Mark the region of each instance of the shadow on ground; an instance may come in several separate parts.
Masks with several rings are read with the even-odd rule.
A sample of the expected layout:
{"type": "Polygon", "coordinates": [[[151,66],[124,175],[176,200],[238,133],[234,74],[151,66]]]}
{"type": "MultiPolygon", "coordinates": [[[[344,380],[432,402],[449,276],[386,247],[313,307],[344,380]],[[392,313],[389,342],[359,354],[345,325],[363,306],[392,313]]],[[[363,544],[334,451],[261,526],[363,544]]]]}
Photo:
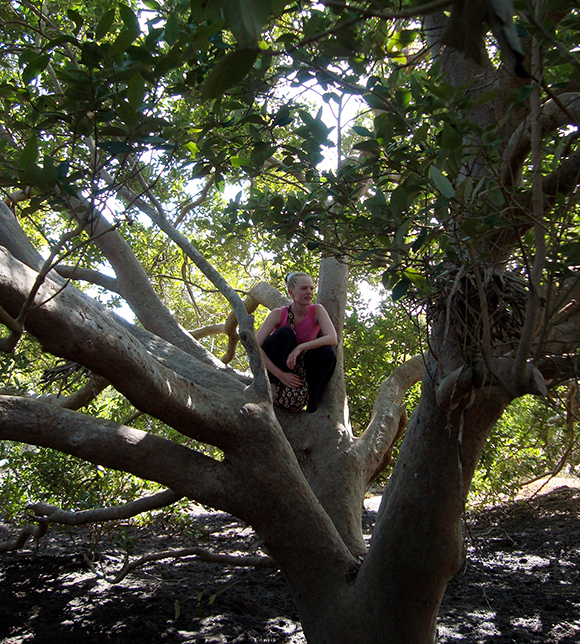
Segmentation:
{"type": "MultiPolygon", "coordinates": [[[[90,566],[85,555],[93,550],[89,532],[76,529],[59,533],[24,552],[0,554],[0,643],[5,644],[157,644],[218,643],[304,644],[294,605],[279,573],[273,571],[226,568],[193,560],[156,562],[135,570],[121,584],[112,585],[102,577],[111,576],[122,566],[124,555],[118,537],[103,537],[96,562],[90,566]]],[[[465,567],[451,582],[443,602],[439,622],[440,644],[499,644],[517,642],[529,644],[577,644],[580,640],[580,489],[561,488],[535,498],[483,511],[467,517],[466,543],[468,551],[465,567]]],[[[219,552],[244,553],[259,546],[253,532],[227,515],[213,512],[193,515],[186,532],[177,533],[173,526],[126,530],[122,542],[133,547],[133,556],[162,549],[203,545],[219,552]]],[[[363,519],[366,533],[371,533],[376,512],[366,510],[363,519]]]]}

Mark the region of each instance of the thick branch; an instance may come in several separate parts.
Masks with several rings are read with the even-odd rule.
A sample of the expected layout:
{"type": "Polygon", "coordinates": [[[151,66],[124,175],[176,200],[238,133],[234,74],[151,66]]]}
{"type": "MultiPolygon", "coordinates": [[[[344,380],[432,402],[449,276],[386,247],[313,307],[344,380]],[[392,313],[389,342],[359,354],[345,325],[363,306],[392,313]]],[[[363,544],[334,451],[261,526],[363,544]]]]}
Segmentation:
{"type": "Polygon", "coordinates": [[[32,511],[45,522],[75,526],[93,523],[117,520],[125,520],[146,512],[166,507],[178,501],[182,496],[171,490],[164,491],[117,506],[75,512],[67,511],[49,504],[39,503],[29,506],[32,511]]]}
{"type": "Polygon", "coordinates": [[[551,207],[554,201],[554,197],[559,194],[564,195],[570,194],[578,185],[580,181],[580,152],[575,152],[567,158],[560,161],[557,169],[545,177],[542,185],[543,191],[546,196],[546,200],[551,207]]]}
{"type": "Polygon", "coordinates": [[[179,325],[157,295],[143,267],[135,256],[130,246],[101,214],[87,202],[64,193],[59,196],[65,200],[69,210],[79,222],[84,223],[88,233],[94,238],[94,242],[112,265],[117,277],[118,292],[122,295],[145,328],[164,338],[188,352],[193,352],[197,343],[179,325]]]}
{"type": "MultiPolygon", "coordinates": [[[[508,186],[517,185],[519,180],[522,166],[530,151],[532,143],[531,126],[532,122],[530,117],[518,127],[511,137],[506,147],[502,160],[502,168],[499,178],[500,185],[508,186]]],[[[544,104],[541,115],[537,121],[542,138],[559,127],[580,122],[580,93],[567,93],[559,96],[557,100],[551,99],[544,104]]]]}
{"type": "MultiPolygon", "coordinates": [[[[219,394],[212,394],[164,367],[147,353],[144,346],[131,334],[125,331],[102,307],[86,298],[78,297],[76,290],[71,288],[60,289],[48,278],[40,289],[35,307],[30,311],[27,321],[27,329],[41,341],[45,349],[56,355],[85,365],[92,371],[106,378],[140,410],[148,413],[187,435],[218,446],[229,445],[232,439],[232,422],[230,408],[219,394]]],[[[0,300],[9,313],[20,309],[35,280],[35,273],[12,258],[4,249],[0,248],[0,300]]],[[[229,391],[229,403],[235,404],[235,396],[229,391]]]]}
{"type": "Polygon", "coordinates": [[[17,441],[58,450],[96,464],[128,472],[147,480],[155,481],[175,491],[178,496],[186,496],[199,502],[227,511],[225,471],[222,464],[184,446],[149,433],[33,400],[9,396],[0,396],[0,439],[17,441]]]}
{"type": "MultiPolygon", "coordinates": [[[[252,387],[261,397],[271,398],[271,392],[264,363],[260,349],[255,338],[252,318],[247,314],[243,302],[236,292],[221,275],[199,252],[188,239],[173,226],[158,209],[151,206],[140,197],[126,187],[121,187],[118,192],[119,196],[123,197],[149,217],[186,255],[226,298],[231,305],[240,327],[240,338],[247,352],[254,379],[252,387]]],[[[103,172],[103,178],[108,181],[112,181],[111,177],[103,172]]]]}
{"type": "Polygon", "coordinates": [[[120,318],[116,318],[118,323],[139,341],[156,360],[179,375],[194,383],[201,385],[206,389],[216,392],[225,391],[241,395],[247,385],[251,384],[251,379],[236,372],[219,361],[210,362],[203,360],[192,360],[191,355],[153,334],[120,318]]]}
{"type": "MultiPolygon", "coordinates": [[[[15,258],[37,271],[43,266],[44,260],[31,243],[11,211],[4,203],[0,201],[0,245],[8,249],[15,258]]],[[[218,367],[222,363],[197,342],[188,340],[184,350],[207,363],[218,367]]],[[[62,286],[66,284],[59,275],[49,274],[51,279],[62,286]]],[[[169,335],[166,339],[179,347],[181,342],[176,342],[174,336],[169,335]]],[[[84,294],[77,290],[78,297],[89,301],[90,299],[84,294]]],[[[159,337],[164,337],[162,333],[156,333],[159,337]]],[[[69,291],[73,288],[69,286],[69,291]]]]}
{"type": "Polygon", "coordinates": [[[357,440],[354,447],[360,454],[361,460],[368,472],[368,480],[372,480],[384,469],[392,447],[401,434],[405,427],[407,418],[402,402],[406,391],[413,385],[421,380],[424,372],[424,360],[422,356],[416,356],[394,370],[382,384],[374,404],[371,420],[363,435],[357,440]]]}
{"type": "Polygon", "coordinates": [[[337,332],[338,344],[336,348],[337,356],[337,367],[330,381],[321,403],[321,411],[328,411],[337,422],[349,426],[347,409],[346,388],[344,370],[344,357],[342,341],[342,333],[344,324],[348,286],[348,264],[333,257],[326,257],[321,262],[317,298],[317,302],[323,305],[328,312],[337,332]]]}

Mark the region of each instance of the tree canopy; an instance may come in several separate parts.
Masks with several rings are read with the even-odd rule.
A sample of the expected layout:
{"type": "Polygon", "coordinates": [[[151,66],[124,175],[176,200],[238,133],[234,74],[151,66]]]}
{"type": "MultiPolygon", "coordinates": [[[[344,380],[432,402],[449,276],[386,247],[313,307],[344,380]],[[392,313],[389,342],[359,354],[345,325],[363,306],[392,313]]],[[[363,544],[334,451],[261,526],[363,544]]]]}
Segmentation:
{"type": "MultiPolygon", "coordinates": [[[[546,462],[555,471],[576,448],[579,309],[578,305],[579,63],[580,12],[563,1],[528,2],[293,2],[266,0],[102,3],[24,1],[0,4],[0,189],[0,321],[6,330],[0,340],[6,381],[0,397],[0,439],[54,449],[92,464],[129,473],[116,496],[129,504],[102,510],[106,519],[164,506],[184,497],[230,512],[253,525],[292,588],[309,642],[362,642],[432,642],[440,597],[462,558],[461,516],[478,461],[504,439],[486,440],[509,404],[531,394],[549,402],[561,417],[557,451],[546,462]],[[338,369],[316,414],[292,414],[275,407],[252,319],[288,301],[277,288],[288,269],[307,269],[319,279],[318,301],[325,305],[341,337],[338,369]],[[363,276],[383,284],[405,315],[400,322],[389,307],[390,330],[375,322],[380,340],[364,351],[368,329],[356,312],[344,323],[348,301],[356,302],[353,284],[363,276]],[[360,530],[361,502],[368,484],[383,472],[403,434],[369,550],[360,530]],[[136,502],[142,479],[156,482],[160,490],[136,502]],[[347,379],[359,417],[352,422],[348,412],[347,379]],[[421,394],[405,399],[406,392],[422,378],[421,394]],[[39,397],[42,380],[52,393],[39,397]]],[[[42,522],[76,520],[52,505],[37,503],[34,510],[42,522]]],[[[91,495],[78,508],[99,504],[91,495]]],[[[13,462],[25,470],[22,453],[13,462]]]]}

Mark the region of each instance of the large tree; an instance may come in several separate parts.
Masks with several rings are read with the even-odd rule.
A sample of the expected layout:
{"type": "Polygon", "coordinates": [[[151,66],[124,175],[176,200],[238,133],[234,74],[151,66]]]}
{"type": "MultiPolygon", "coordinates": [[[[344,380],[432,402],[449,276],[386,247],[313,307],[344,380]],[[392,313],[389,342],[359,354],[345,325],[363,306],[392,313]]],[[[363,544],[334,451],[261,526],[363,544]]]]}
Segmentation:
{"type": "MultiPolygon", "coordinates": [[[[579,170],[576,147],[578,63],[571,52],[578,37],[578,15],[550,2],[549,14],[522,8],[523,55],[514,33],[509,3],[480,2],[472,13],[460,1],[451,8],[451,34],[444,14],[426,14],[451,1],[404,9],[328,2],[326,6],[263,1],[160,4],[150,0],[142,10],[123,5],[71,7],[27,2],[3,7],[2,129],[4,203],[0,205],[0,315],[7,330],[1,349],[12,352],[25,333],[37,339],[43,351],[87,368],[92,376],[76,395],[45,402],[28,395],[0,395],[0,438],[48,447],[161,484],[168,490],[143,501],[139,510],[186,497],[229,512],[253,526],[291,587],[309,642],[432,643],[440,599],[463,558],[461,518],[473,473],[492,426],[513,399],[528,393],[541,395],[578,374],[577,189],[579,170]],[[260,304],[270,309],[284,302],[284,296],[265,283],[253,285],[244,301],[207,259],[228,234],[269,230],[274,247],[283,238],[291,249],[323,250],[317,295],[339,330],[343,327],[349,263],[371,265],[427,326],[429,350],[400,366],[379,386],[369,427],[355,438],[348,417],[342,358],[318,412],[293,414],[275,407],[250,316],[260,304]],[[180,297],[161,298],[158,278],[171,247],[182,252],[184,276],[192,263],[228,301],[233,315],[219,329],[230,338],[225,360],[214,358],[183,325],[180,297]],[[361,534],[362,499],[369,482],[382,471],[408,419],[402,404],[404,392],[423,376],[421,400],[409,420],[368,551],[361,534]],[[136,408],[192,442],[137,429],[78,411],[106,388],[114,388],[136,408]],[[338,111],[337,131],[299,105],[299,92],[310,84],[338,111]],[[80,287],[89,282],[127,302],[139,323],[127,322],[80,287]],[[204,204],[210,192],[235,179],[247,180],[238,196],[222,214],[204,204]],[[345,96],[353,95],[369,106],[345,139],[340,135],[345,96]],[[338,167],[320,171],[321,149],[337,132],[338,167]],[[246,351],[251,377],[228,366],[239,338],[246,351]],[[498,40],[484,47],[488,24],[498,40]],[[201,443],[217,448],[213,456],[195,447],[201,443]],[[182,195],[198,185],[198,200],[182,195]],[[206,220],[214,223],[195,233],[195,227],[206,220]],[[98,269],[110,265],[114,278],[98,269]]],[[[49,521],[60,516],[54,508],[36,507],[49,521]]]]}

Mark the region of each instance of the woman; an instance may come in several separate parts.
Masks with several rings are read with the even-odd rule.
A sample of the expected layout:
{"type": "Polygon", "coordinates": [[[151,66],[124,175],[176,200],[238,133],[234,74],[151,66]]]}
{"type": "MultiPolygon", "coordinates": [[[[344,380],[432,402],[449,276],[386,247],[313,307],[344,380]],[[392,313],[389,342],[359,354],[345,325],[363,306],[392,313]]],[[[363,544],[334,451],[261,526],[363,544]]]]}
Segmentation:
{"type": "Polygon", "coordinates": [[[283,307],[272,310],[257,334],[257,340],[262,349],[266,366],[272,383],[296,389],[304,385],[297,372],[297,361],[303,360],[308,394],[308,402],[307,411],[312,412],[316,411],[322,391],[332,375],[336,365],[336,354],[334,348],[337,344],[337,333],[329,316],[323,305],[313,304],[314,288],[312,279],[307,273],[295,272],[286,276],[286,284],[293,303],[288,307],[283,307]]]}

